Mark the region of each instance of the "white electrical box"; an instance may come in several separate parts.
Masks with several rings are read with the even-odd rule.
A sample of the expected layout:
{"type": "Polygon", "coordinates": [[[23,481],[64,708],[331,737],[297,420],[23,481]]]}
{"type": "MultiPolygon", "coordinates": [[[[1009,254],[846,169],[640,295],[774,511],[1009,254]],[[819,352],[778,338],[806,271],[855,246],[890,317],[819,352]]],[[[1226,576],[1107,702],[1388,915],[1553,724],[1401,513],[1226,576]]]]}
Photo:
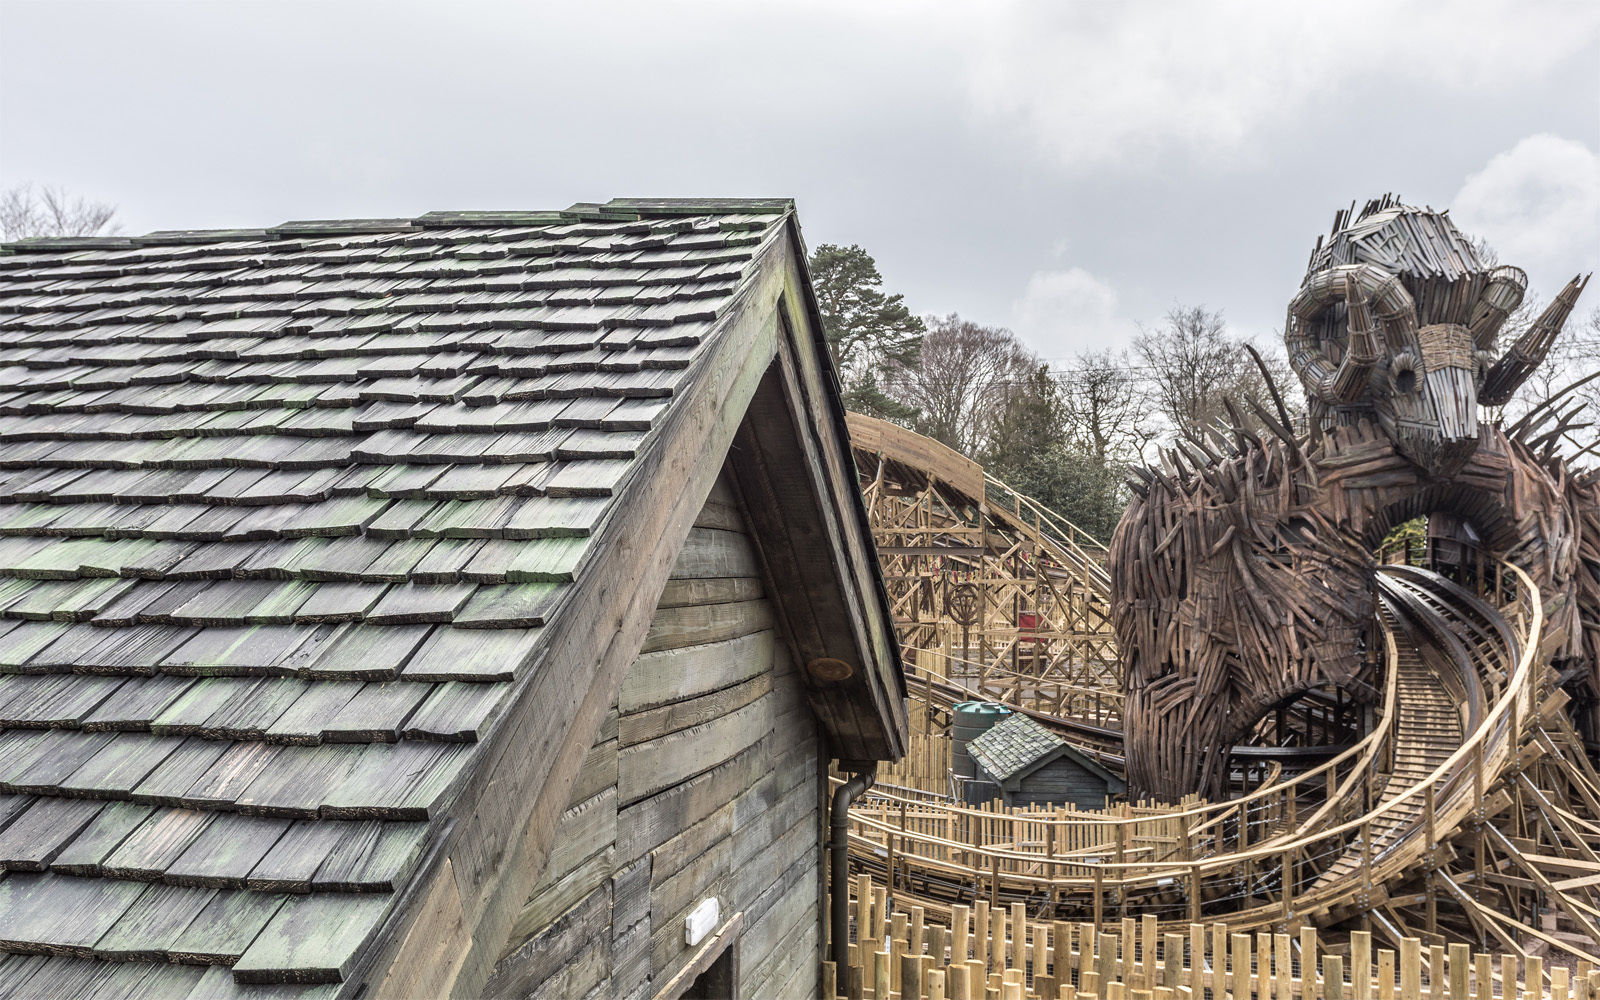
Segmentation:
{"type": "Polygon", "coordinates": [[[720,904],[716,897],[708,897],[697,904],[685,919],[685,940],[687,945],[692,946],[699,944],[704,938],[714,930],[720,921],[720,904]]]}

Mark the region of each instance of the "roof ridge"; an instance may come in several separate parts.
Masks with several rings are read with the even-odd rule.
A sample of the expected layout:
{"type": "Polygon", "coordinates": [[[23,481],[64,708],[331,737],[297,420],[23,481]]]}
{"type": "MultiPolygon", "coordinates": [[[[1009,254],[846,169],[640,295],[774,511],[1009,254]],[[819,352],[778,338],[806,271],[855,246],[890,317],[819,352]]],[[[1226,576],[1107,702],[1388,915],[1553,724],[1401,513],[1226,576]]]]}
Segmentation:
{"type": "Polygon", "coordinates": [[[304,237],[414,232],[429,228],[561,225],[576,222],[630,222],[647,218],[731,214],[785,214],[794,210],[795,200],[786,198],[616,198],[604,203],[578,202],[562,210],[491,210],[433,211],[411,218],[357,218],[289,221],[268,228],[231,228],[154,231],[141,236],[38,237],[0,243],[0,254],[35,251],[133,249],[148,246],[304,237]]]}

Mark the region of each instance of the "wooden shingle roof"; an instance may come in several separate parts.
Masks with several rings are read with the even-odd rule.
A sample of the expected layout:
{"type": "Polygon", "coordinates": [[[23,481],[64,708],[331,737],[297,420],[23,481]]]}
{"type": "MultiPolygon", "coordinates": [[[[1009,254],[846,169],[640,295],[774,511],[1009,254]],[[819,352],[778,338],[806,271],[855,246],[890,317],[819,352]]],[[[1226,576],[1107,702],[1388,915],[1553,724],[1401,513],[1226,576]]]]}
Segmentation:
{"type": "Polygon", "coordinates": [[[998,783],[1010,788],[1007,783],[1024,777],[1046,764],[1061,757],[1066,757],[1105,780],[1119,794],[1125,787],[1125,783],[1088,756],[1026,714],[1015,713],[968,743],[969,753],[981,768],[998,783]]]}
{"type": "Polygon", "coordinates": [[[725,315],[793,216],[787,201],[615,202],[544,213],[437,213],[416,219],[291,223],[271,230],[155,233],[143,238],[27,241],[0,255],[0,892],[0,982],[27,995],[131,991],[166,996],[228,996],[252,983],[328,983],[309,992],[332,995],[396,911],[397,899],[449,832],[449,809],[482,761],[481,747],[542,663],[545,625],[575,605],[598,538],[627,528],[619,499],[725,315]]]}
{"type": "Polygon", "coordinates": [[[976,762],[994,779],[1002,782],[1055,754],[1068,744],[1027,715],[1016,713],[972,740],[968,745],[969,752],[976,762]]]}

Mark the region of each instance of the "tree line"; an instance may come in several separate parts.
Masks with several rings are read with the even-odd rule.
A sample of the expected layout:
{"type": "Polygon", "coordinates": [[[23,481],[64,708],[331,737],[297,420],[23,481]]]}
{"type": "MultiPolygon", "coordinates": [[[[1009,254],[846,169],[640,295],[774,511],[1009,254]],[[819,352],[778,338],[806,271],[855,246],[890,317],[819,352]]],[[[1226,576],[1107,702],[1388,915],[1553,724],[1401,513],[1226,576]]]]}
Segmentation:
{"type": "MultiPolygon", "coordinates": [[[[1245,348],[1250,341],[1228,329],[1223,314],[1200,305],[1174,307],[1154,326],[1140,328],[1130,348],[1079,352],[1064,369],[1054,369],[1005,327],[985,325],[953,314],[923,318],[914,314],[899,295],[886,292],[873,258],[859,246],[822,245],[809,262],[826,333],[849,408],[904,425],[979,461],[992,475],[1036,499],[1103,541],[1108,539],[1127,502],[1125,481],[1128,465],[1155,459],[1155,450],[1178,434],[1195,432],[1226,414],[1223,400],[1271,399],[1261,367],[1245,348]]],[[[1300,391],[1278,344],[1255,344],[1275,385],[1294,409],[1300,409],[1300,391]]]]}

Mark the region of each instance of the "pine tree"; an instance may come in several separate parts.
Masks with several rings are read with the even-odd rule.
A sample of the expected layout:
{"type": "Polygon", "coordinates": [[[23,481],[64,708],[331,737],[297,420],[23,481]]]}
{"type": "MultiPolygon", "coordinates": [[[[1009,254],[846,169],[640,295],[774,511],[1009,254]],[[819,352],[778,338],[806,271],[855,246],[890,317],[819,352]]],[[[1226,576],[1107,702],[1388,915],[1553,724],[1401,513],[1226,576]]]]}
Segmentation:
{"type": "Polygon", "coordinates": [[[828,344],[843,387],[845,407],[874,416],[904,422],[915,416],[915,409],[890,398],[882,388],[883,373],[914,366],[924,333],[924,322],[909,311],[900,294],[885,294],[875,260],[859,246],[820,245],[812,255],[810,266],[828,344]]]}

